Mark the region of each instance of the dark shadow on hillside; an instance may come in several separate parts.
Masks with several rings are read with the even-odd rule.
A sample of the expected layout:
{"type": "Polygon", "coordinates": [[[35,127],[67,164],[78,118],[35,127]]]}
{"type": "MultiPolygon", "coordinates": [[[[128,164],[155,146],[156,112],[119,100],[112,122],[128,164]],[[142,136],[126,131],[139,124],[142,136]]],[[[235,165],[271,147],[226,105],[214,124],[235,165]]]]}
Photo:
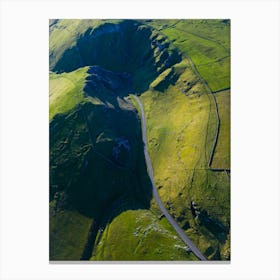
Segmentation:
{"type": "MultiPolygon", "coordinates": [[[[84,206],[89,206],[95,199],[97,193],[89,192],[89,185],[84,185],[84,191],[80,192],[76,198],[78,199],[77,207],[82,214],[88,215],[94,219],[88,235],[88,239],[83,251],[81,258],[81,260],[89,260],[92,255],[94,244],[96,244],[96,237],[99,231],[101,232],[105,229],[106,225],[110,224],[115,218],[123,212],[130,210],[149,209],[152,196],[152,186],[147,173],[145,162],[142,150],[143,146],[141,142],[138,143],[138,159],[136,168],[127,170],[125,176],[119,176],[127,179],[129,184],[126,189],[107,200],[99,204],[101,209],[93,209],[84,206]],[[90,212],[93,210],[92,215],[90,212]]],[[[111,166],[108,163],[107,170],[118,169],[115,167],[111,166]]],[[[114,187],[107,185],[107,188],[114,187]]],[[[114,179],[114,176],[110,177],[114,179]]],[[[109,176],[113,174],[108,174],[109,176]]]]}
{"type": "Polygon", "coordinates": [[[57,116],[51,124],[50,129],[51,156],[50,169],[50,199],[56,203],[55,211],[76,210],[83,215],[93,219],[92,225],[88,235],[88,240],[81,259],[89,259],[98,229],[113,220],[117,215],[126,210],[149,209],[152,196],[152,187],[147,172],[144,158],[140,124],[136,112],[109,109],[107,113],[103,113],[106,106],[87,103],[74,109],[71,114],[57,116]],[[124,150],[121,158],[114,158],[112,153],[115,147],[116,140],[120,136],[129,140],[130,146],[129,154],[124,150]],[[101,140],[100,142],[96,141],[91,145],[88,136],[89,130],[85,129],[85,116],[89,118],[90,130],[93,138],[101,140]],[[105,142],[108,135],[104,135],[103,143],[99,133],[101,129],[110,133],[114,140],[105,142]],[[105,126],[105,119],[97,119],[109,115],[111,126],[105,126]],[[90,113],[94,113],[91,120],[90,113]],[[121,125],[113,125],[119,123],[121,125]]]}
{"type": "Polygon", "coordinates": [[[97,67],[90,67],[86,83],[84,89],[84,93],[88,101],[80,104],[66,115],[57,115],[50,124],[50,199],[56,201],[56,212],[65,209],[76,210],[85,216],[92,218],[93,222],[88,235],[88,240],[81,259],[89,259],[98,229],[113,220],[115,216],[126,210],[149,209],[152,196],[152,186],[147,172],[143,150],[140,119],[134,106],[127,98],[132,89],[131,76],[125,73],[116,73],[97,67]]]}
{"type": "Polygon", "coordinates": [[[203,210],[199,218],[201,225],[203,226],[216,237],[219,242],[224,243],[226,242],[227,236],[229,232],[229,228],[225,227],[220,221],[209,216],[206,210],[203,210]]]}
{"type": "Polygon", "coordinates": [[[81,173],[79,177],[79,186],[73,187],[73,193],[74,203],[79,211],[85,215],[95,218],[101,218],[104,212],[111,207],[115,208],[112,203],[119,204],[120,197],[126,201],[133,201],[129,207],[136,207],[149,208],[152,195],[152,187],[150,183],[145,164],[141,134],[141,124],[136,110],[131,102],[126,98],[132,90],[132,84],[130,75],[126,73],[115,73],[96,66],[89,68],[87,80],[84,91],[90,102],[85,103],[81,109],[86,127],[89,142],[91,146],[91,150],[87,157],[87,166],[81,173]]]}
{"type": "MultiPolygon", "coordinates": [[[[82,260],[87,260],[91,257],[97,234],[100,229],[104,229],[114,218],[123,212],[128,210],[149,209],[152,196],[152,186],[147,171],[144,157],[140,123],[135,111],[128,108],[122,109],[124,105],[112,97],[110,105],[115,108],[108,108],[108,105],[101,105],[95,106],[89,103],[85,104],[83,109],[92,143],[92,147],[89,155],[87,168],[81,174],[78,185],[74,186],[72,190],[73,204],[78,211],[84,215],[93,218],[93,222],[88,235],[88,239],[81,257],[82,260]],[[101,130],[99,125],[94,123],[94,114],[98,115],[98,111],[103,112],[102,116],[106,119],[99,120],[104,126],[101,130]],[[128,143],[129,148],[121,147],[119,153],[115,154],[117,141],[128,143]],[[106,140],[109,135],[104,135],[103,139],[99,137],[106,131],[112,137],[113,141],[106,140]],[[93,111],[93,118],[88,117],[93,111]],[[100,144],[97,139],[101,139],[100,144]]],[[[116,99],[121,98],[116,95],[116,99]]]]}
{"type": "Polygon", "coordinates": [[[105,23],[95,28],[90,28],[83,34],[79,36],[75,45],[68,49],[66,49],[52,70],[59,73],[64,72],[70,72],[84,66],[89,66],[98,65],[106,69],[116,72],[129,73],[132,78],[134,87],[137,92],[143,92],[147,90],[151,82],[156,78],[158,74],[181,60],[181,57],[176,50],[169,51],[169,43],[161,43],[162,39],[158,40],[157,35],[152,35],[152,29],[135,20],[124,20],[117,23],[105,23]]]}

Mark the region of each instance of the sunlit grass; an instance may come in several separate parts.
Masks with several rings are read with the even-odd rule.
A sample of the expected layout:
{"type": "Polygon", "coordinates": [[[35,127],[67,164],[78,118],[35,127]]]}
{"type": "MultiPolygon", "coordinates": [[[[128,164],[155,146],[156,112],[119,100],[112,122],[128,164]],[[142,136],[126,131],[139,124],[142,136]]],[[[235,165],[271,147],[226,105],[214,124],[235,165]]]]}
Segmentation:
{"type": "Polygon", "coordinates": [[[213,159],[211,167],[215,168],[219,168],[230,169],[230,91],[228,90],[226,91],[220,92],[215,95],[217,101],[220,118],[220,130],[218,140],[213,159]]]}
{"type": "Polygon", "coordinates": [[[85,79],[88,74],[87,73],[88,67],[85,67],[69,73],[64,73],[60,74],[50,73],[49,86],[49,119],[51,120],[56,114],[61,113],[66,113],[72,109],[84,99],[83,92],[83,88],[85,83],[85,79]]]}
{"type": "Polygon", "coordinates": [[[95,249],[91,260],[166,260],[198,260],[192,253],[187,253],[185,249],[185,245],[179,238],[174,230],[164,218],[160,220],[148,210],[131,210],[122,213],[114,219],[111,223],[107,225],[95,249]]]}

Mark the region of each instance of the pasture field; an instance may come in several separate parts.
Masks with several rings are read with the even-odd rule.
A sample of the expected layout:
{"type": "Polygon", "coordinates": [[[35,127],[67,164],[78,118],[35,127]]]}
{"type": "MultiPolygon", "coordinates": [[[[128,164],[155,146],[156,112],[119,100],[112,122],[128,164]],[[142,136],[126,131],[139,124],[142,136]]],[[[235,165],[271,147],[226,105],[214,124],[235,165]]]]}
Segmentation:
{"type": "Polygon", "coordinates": [[[175,46],[191,58],[200,74],[214,92],[226,88],[230,88],[230,24],[229,20],[166,20],[161,20],[150,23],[172,41],[175,46]]]}
{"type": "Polygon", "coordinates": [[[220,120],[220,130],[218,140],[213,159],[211,166],[213,168],[226,169],[230,169],[230,91],[226,90],[215,94],[219,112],[220,120]]]}

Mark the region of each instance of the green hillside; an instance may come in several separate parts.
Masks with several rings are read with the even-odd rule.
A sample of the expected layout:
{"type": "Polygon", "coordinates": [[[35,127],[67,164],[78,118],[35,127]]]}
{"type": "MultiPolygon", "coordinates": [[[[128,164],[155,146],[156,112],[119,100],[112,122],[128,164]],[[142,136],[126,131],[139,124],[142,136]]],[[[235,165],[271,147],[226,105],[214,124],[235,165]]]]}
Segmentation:
{"type": "Polygon", "coordinates": [[[164,218],[160,219],[149,210],[130,210],[120,213],[111,223],[107,225],[104,231],[99,233],[93,254],[90,260],[139,260],[145,261],[146,260],[198,260],[191,252],[186,253],[185,244],[177,236],[173,229],[164,218]]]}
{"type": "Polygon", "coordinates": [[[230,113],[229,115],[230,107],[230,90],[225,90],[227,91],[223,91],[219,92],[215,95],[216,97],[218,108],[220,119],[220,132],[215,152],[212,163],[212,167],[215,168],[226,168],[230,169],[230,113]]]}
{"type": "Polygon", "coordinates": [[[226,20],[66,20],[50,20],[49,78],[50,166],[50,260],[90,260],[94,261],[121,260],[180,260],[193,261],[198,259],[185,244],[162,213],[152,193],[152,186],[146,166],[143,150],[140,111],[132,94],[137,94],[143,105],[147,123],[148,149],[153,169],[155,183],[164,206],[205,257],[210,260],[230,260],[230,59],[230,22],[226,20]]]}
{"type": "Polygon", "coordinates": [[[68,112],[72,109],[78,104],[84,100],[83,92],[83,88],[85,83],[85,79],[88,74],[87,73],[88,67],[84,67],[70,73],[61,73],[63,74],[50,73],[49,80],[50,93],[49,97],[50,101],[50,109],[49,107],[50,115],[50,121],[55,115],[68,112]]]}
{"type": "Polygon", "coordinates": [[[230,87],[230,24],[229,20],[159,20],[149,23],[154,27],[169,38],[173,43],[177,47],[183,52],[191,58],[200,74],[210,87],[212,91],[216,91],[230,87]]]}

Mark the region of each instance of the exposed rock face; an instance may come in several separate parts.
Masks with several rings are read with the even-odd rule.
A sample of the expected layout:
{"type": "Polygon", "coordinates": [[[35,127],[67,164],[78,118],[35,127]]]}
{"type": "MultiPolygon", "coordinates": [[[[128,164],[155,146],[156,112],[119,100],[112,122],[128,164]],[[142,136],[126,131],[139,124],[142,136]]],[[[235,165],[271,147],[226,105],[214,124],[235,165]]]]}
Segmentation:
{"type": "Polygon", "coordinates": [[[150,88],[159,91],[163,91],[171,84],[175,84],[176,81],[178,77],[179,76],[175,74],[173,68],[170,68],[166,70],[159,76],[159,78],[150,85],[150,88]]]}
{"type": "Polygon", "coordinates": [[[225,241],[227,235],[229,231],[229,229],[225,226],[218,220],[211,217],[206,210],[198,206],[196,202],[192,201],[191,202],[191,211],[193,216],[197,223],[206,227],[210,232],[215,233],[215,234],[220,240],[225,241]]]}
{"type": "Polygon", "coordinates": [[[86,83],[84,89],[85,93],[90,95],[91,92],[99,93],[103,92],[104,94],[107,93],[116,93],[116,91],[122,90],[126,89],[131,88],[131,77],[132,76],[127,73],[115,73],[111,71],[105,69],[98,66],[91,66],[88,71],[89,75],[86,79],[86,83]]]}
{"type": "Polygon", "coordinates": [[[115,141],[112,153],[112,156],[115,161],[120,163],[121,164],[125,164],[125,159],[130,151],[130,145],[129,140],[123,137],[119,137],[121,138],[116,138],[115,141]]]}

